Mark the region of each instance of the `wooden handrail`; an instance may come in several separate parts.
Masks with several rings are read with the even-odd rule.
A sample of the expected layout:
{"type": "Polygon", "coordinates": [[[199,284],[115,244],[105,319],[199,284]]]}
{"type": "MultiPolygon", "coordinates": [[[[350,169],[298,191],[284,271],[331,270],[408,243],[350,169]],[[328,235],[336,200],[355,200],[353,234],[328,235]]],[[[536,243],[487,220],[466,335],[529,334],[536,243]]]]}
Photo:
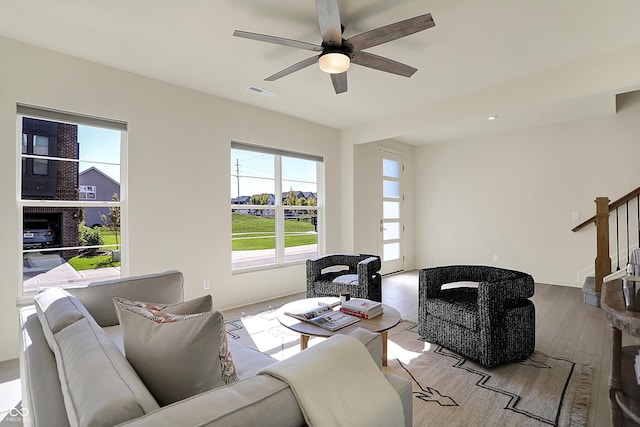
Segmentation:
{"type": "MultiPolygon", "coordinates": [[[[636,197],[640,195],[640,186],[634,190],[630,192],[626,195],[613,202],[608,205],[608,211],[610,212],[621,206],[636,197]]],[[[585,227],[591,223],[595,223],[596,219],[596,215],[583,222],[577,226],[572,229],[571,231],[575,232],[585,227]]]]}

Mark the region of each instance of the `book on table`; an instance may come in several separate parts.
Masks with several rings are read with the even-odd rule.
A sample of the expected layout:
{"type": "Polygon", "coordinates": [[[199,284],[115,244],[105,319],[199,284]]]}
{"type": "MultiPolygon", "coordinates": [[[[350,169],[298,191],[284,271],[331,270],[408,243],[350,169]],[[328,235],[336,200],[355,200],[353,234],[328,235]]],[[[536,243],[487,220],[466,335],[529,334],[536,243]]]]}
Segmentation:
{"type": "Polygon", "coordinates": [[[354,316],[365,319],[370,319],[382,314],[382,310],[378,311],[374,311],[370,313],[366,313],[350,310],[343,307],[341,307],[340,310],[342,312],[349,315],[354,316]]]}
{"type": "Polygon", "coordinates": [[[368,300],[368,299],[355,298],[348,301],[343,302],[340,309],[342,312],[367,319],[375,317],[383,313],[383,307],[380,302],[368,300]]]}
{"type": "Polygon", "coordinates": [[[345,314],[337,310],[334,311],[330,305],[326,305],[295,312],[285,312],[285,314],[300,320],[314,324],[330,331],[334,331],[355,323],[359,321],[359,318],[345,314]]]}

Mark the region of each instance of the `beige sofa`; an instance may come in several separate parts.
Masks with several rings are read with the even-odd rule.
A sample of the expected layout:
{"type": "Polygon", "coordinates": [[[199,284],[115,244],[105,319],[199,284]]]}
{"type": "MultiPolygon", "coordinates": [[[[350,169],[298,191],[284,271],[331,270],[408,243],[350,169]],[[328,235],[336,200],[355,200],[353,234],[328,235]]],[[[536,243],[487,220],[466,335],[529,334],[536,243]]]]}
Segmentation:
{"type": "MultiPolygon", "coordinates": [[[[181,426],[304,426],[305,419],[293,392],[287,383],[268,375],[256,375],[257,371],[278,361],[230,338],[229,346],[240,381],[202,393],[160,408],[123,354],[122,336],[112,298],[121,297],[133,300],[163,303],[183,302],[183,275],[176,270],[163,273],[96,283],[87,287],[68,289],[70,296],[37,313],[35,305],[20,309],[21,340],[20,363],[25,426],[111,425],[144,426],[172,425],[181,426]],[[53,350],[48,340],[53,340],[53,350]]],[[[386,378],[401,397],[406,427],[412,426],[412,397],[411,382],[387,373],[386,378]]],[[[378,363],[381,359],[381,340],[379,335],[361,329],[354,334],[366,347],[378,363]]]]}

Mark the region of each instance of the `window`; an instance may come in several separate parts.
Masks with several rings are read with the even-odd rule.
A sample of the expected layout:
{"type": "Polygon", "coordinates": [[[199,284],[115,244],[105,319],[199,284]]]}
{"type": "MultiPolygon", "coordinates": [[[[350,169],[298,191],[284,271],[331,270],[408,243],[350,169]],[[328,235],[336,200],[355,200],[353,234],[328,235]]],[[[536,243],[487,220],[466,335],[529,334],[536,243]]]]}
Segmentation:
{"type": "Polygon", "coordinates": [[[20,294],[23,298],[32,297],[40,287],[64,285],[78,286],[93,281],[120,277],[122,236],[121,229],[125,203],[121,186],[121,157],[126,139],[126,123],[75,115],[18,104],[18,121],[20,140],[20,187],[17,202],[22,218],[22,232],[17,243],[21,248],[23,278],[20,294]],[[91,184],[83,183],[84,178],[93,180],[91,184]],[[105,192],[98,192],[97,188],[104,188],[105,192]]]}
{"type": "Polygon", "coordinates": [[[96,198],[96,186],[84,185],[80,185],[79,188],[79,194],[80,200],[95,200],[96,198]]]}
{"type": "Polygon", "coordinates": [[[318,221],[322,197],[319,191],[319,186],[322,163],[321,157],[232,142],[231,147],[231,173],[232,269],[237,270],[255,267],[274,266],[307,259],[318,254],[318,221]]]}

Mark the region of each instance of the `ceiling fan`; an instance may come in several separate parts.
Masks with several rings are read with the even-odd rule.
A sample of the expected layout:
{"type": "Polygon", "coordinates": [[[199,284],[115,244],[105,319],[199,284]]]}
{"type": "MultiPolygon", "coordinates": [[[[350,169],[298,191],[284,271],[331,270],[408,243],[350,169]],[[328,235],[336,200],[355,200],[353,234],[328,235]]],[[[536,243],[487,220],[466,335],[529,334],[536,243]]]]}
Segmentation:
{"type": "Polygon", "coordinates": [[[341,23],[338,5],[338,0],[316,0],[316,6],[322,41],[320,45],[279,37],[237,30],[233,32],[234,36],[317,52],[320,53],[286,68],[266,78],[265,81],[274,81],[318,62],[321,70],[330,74],[336,94],[347,92],[347,71],[351,63],[370,68],[410,78],[418,69],[363,50],[425,30],[436,25],[429,13],[377,28],[346,39],[342,38],[343,27],[341,23]]]}

